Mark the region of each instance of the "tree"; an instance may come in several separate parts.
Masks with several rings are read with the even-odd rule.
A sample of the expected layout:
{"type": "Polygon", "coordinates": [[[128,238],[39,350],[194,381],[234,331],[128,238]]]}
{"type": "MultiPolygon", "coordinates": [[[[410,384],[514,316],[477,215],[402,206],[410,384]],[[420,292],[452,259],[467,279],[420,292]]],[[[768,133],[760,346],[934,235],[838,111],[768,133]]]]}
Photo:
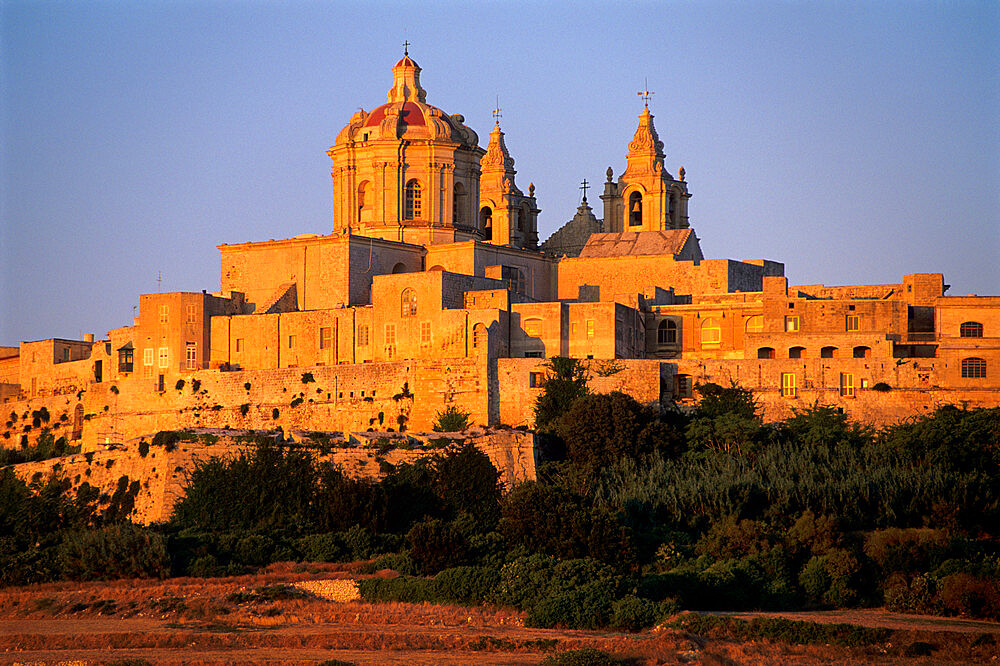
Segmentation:
{"type": "Polygon", "coordinates": [[[745,445],[751,442],[761,428],[762,422],[757,413],[758,406],[752,392],[733,383],[728,389],[712,382],[695,386],[701,397],[698,408],[687,428],[687,433],[691,443],[716,451],[742,453],[745,445]]]}
{"type": "Polygon", "coordinates": [[[586,369],[578,359],[566,357],[552,357],[546,365],[549,371],[543,385],[543,393],[536,399],[535,410],[535,429],[541,432],[547,432],[555,420],[568,410],[575,400],[587,394],[588,375],[586,369]]]}
{"type": "Polygon", "coordinates": [[[472,424],[469,418],[470,414],[450,404],[445,410],[438,411],[436,415],[436,419],[432,427],[434,432],[459,432],[468,428],[472,424]]]}
{"type": "Polygon", "coordinates": [[[435,478],[433,484],[435,492],[442,501],[445,507],[456,514],[463,511],[471,515],[483,531],[492,529],[499,517],[501,490],[500,475],[488,457],[471,443],[465,442],[457,450],[449,451],[445,456],[436,456],[432,463],[435,478]]]}

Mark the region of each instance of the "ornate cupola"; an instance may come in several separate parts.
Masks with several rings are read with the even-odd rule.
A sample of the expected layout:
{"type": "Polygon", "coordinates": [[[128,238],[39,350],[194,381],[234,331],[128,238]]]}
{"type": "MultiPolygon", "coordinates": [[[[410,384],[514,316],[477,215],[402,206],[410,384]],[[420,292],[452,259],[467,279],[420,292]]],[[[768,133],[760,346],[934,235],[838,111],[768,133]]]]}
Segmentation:
{"type": "Polygon", "coordinates": [[[500,127],[500,107],[494,110],[495,123],[486,152],[481,161],[481,182],[479,220],[478,226],[485,242],[527,249],[537,249],[537,218],[539,211],[534,195],[534,185],[530,185],[527,197],[516,185],[514,163],[505,144],[503,132],[500,127]]]}
{"type": "Polygon", "coordinates": [[[648,105],[649,97],[653,94],[648,91],[639,92],[645,102],[633,140],[629,143],[626,171],[614,183],[612,169],[608,167],[608,178],[601,198],[604,203],[604,226],[610,232],[637,231],[653,231],[688,228],[687,202],[690,197],[684,177],[682,167],[680,180],[675,179],[664,167],[664,145],[657,134],[648,105]]]}
{"type": "Polygon", "coordinates": [[[476,226],[479,197],[479,162],[484,151],[479,147],[477,134],[465,124],[461,114],[449,114],[425,102],[426,94],[420,83],[421,67],[406,53],[392,68],[393,83],[387,94],[387,102],[369,112],[362,109],[353,115],[349,124],[339,132],[335,144],[327,152],[332,161],[334,232],[353,233],[412,243],[427,244],[453,242],[478,237],[476,226]]]}

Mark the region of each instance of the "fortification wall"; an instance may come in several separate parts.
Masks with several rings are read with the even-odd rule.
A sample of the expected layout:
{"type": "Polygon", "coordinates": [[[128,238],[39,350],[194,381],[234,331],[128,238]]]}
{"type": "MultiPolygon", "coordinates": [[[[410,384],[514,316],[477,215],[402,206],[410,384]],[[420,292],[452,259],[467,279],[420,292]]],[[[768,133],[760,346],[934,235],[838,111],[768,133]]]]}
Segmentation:
{"type": "MultiPolygon", "coordinates": [[[[28,483],[43,483],[53,474],[71,481],[73,495],[81,484],[88,483],[106,496],[99,506],[105,509],[123,475],[130,482],[137,481],[141,484],[130,519],[145,524],[169,520],[176,502],[183,498],[188,477],[199,461],[236,456],[247,449],[248,444],[237,439],[222,437],[209,445],[201,441],[180,441],[171,452],[160,446],[150,447],[145,458],[139,454],[139,440],[131,440],[121,447],[14,466],[15,473],[28,483]]],[[[429,444],[427,449],[396,448],[380,453],[380,448],[403,442],[361,433],[356,435],[336,433],[344,441],[354,442],[352,448],[337,448],[317,460],[340,466],[347,474],[356,478],[380,479],[384,474],[382,461],[394,465],[413,462],[443,450],[430,445],[430,434],[406,438],[409,445],[429,444]]],[[[468,440],[488,456],[501,475],[501,480],[508,489],[521,482],[535,479],[535,451],[533,433],[501,430],[467,434],[453,433],[444,436],[457,441],[468,440]]]]}

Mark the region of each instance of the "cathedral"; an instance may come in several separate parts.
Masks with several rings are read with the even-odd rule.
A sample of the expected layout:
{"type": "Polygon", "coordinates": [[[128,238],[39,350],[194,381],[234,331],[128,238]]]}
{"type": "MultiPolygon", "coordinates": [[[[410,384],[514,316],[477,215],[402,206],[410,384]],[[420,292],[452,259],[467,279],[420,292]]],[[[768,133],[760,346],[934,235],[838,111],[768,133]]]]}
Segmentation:
{"type": "Polygon", "coordinates": [[[813,403],[831,404],[866,422],[886,423],[948,403],[1000,404],[1000,297],[947,296],[942,274],[904,274],[899,283],[855,286],[790,285],[781,263],[765,259],[704,258],[688,213],[691,195],[683,166],[670,174],[646,95],[620,176],[607,169],[598,219],[585,196],[572,219],[540,243],[535,186],[519,187],[498,114],[485,148],[462,116],[428,104],[418,64],[406,53],[394,66],[385,103],[354,113],[328,150],[332,182],[332,228],[327,235],[303,234],[280,240],[220,245],[220,286],[214,291],[143,294],[133,325],[111,330],[103,340],[49,339],[0,348],[0,400],[20,407],[63,412],[67,438],[97,446],[161,429],[199,426],[327,430],[427,430],[440,409],[456,406],[484,426],[532,427],[534,401],[545,381],[547,358],[566,355],[586,362],[592,391],[622,391],[659,408],[692,402],[699,382],[736,383],[754,390],[767,418],[782,418],[813,403]]]}

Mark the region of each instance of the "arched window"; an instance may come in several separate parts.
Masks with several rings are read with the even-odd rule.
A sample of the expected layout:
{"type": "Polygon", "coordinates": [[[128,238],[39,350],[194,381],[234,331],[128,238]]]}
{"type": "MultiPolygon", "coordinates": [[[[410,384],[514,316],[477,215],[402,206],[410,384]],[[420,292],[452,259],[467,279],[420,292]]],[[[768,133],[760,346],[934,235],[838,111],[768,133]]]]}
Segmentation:
{"type": "Polygon", "coordinates": [[[479,217],[479,226],[484,240],[492,240],[492,208],[485,206],[480,210],[479,217]]]}
{"type": "Polygon", "coordinates": [[[678,198],[678,191],[672,189],[669,196],[668,209],[668,228],[678,228],[677,204],[678,198]]]}
{"type": "Polygon", "coordinates": [[[422,189],[420,183],[416,179],[412,179],[406,183],[405,192],[405,196],[404,219],[409,220],[420,219],[422,214],[422,189]]]}
{"type": "Polygon", "coordinates": [[[635,191],[629,196],[628,207],[628,214],[629,226],[641,226],[643,217],[642,204],[642,193],[635,191]]]}
{"type": "Polygon", "coordinates": [[[866,346],[857,346],[853,348],[853,358],[867,358],[871,356],[871,349],[866,346]]]}
{"type": "Polygon", "coordinates": [[[370,204],[367,199],[368,199],[367,195],[369,187],[369,181],[364,181],[358,186],[357,199],[357,222],[362,222],[363,216],[366,206],[370,204]]]}
{"type": "Polygon", "coordinates": [[[397,274],[404,273],[408,272],[406,265],[401,262],[397,262],[392,269],[392,274],[397,274]]]}
{"type": "Polygon", "coordinates": [[[986,378],[986,362],[983,358],[971,357],[962,359],[961,364],[961,376],[964,378],[986,378]]]}
{"type": "Polygon", "coordinates": [[[770,347],[762,347],[758,349],[758,359],[775,359],[775,350],[770,347]]]}
{"type": "Polygon", "coordinates": [[[417,312],[417,295],[414,289],[408,288],[402,292],[401,301],[401,317],[416,316],[417,312]]]}
{"type": "Polygon", "coordinates": [[[719,319],[714,317],[709,317],[702,321],[701,330],[701,340],[702,344],[717,344],[721,342],[721,324],[719,319]]]}
{"type": "Polygon", "coordinates": [[[453,189],[453,225],[460,225],[464,224],[464,217],[463,213],[465,204],[465,189],[462,183],[456,182],[453,189]]]}
{"type": "Polygon", "coordinates": [[[524,321],[523,328],[527,336],[532,337],[540,337],[542,330],[542,320],[539,318],[532,318],[524,321]]]}
{"type": "Polygon", "coordinates": [[[485,345],[487,340],[487,331],[485,325],[481,323],[478,323],[473,326],[472,337],[472,347],[475,349],[479,349],[485,345]]]}
{"type": "Polygon", "coordinates": [[[795,346],[788,349],[788,358],[796,358],[796,359],[804,357],[805,348],[800,346],[795,346]]]}
{"type": "Polygon", "coordinates": [[[745,333],[755,333],[763,331],[763,315],[754,315],[746,318],[745,329],[745,333]]]}
{"type": "Polygon", "coordinates": [[[675,344],[677,341],[677,326],[675,321],[671,320],[664,320],[659,323],[657,333],[657,341],[659,345],[675,344]]]}
{"type": "Polygon", "coordinates": [[[983,337],[983,325],[978,322],[973,322],[963,322],[960,326],[960,337],[966,337],[979,338],[983,337]]]}
{"type": "Polygon", "coordinates": [[[73,430],[72,428],[71,440],[78,440],[82,437],[82,433],[84,418],[84,409],[83,405],[78,403],[75,408],[74,413],[73,430]]]}
{"type": "Polygon", "coordinates": [[[519,231],[530,231],[531,227],[530,222],[530,208],[525,204],[521,208],[518,220],[518,227],[519,231]]]}
{"type": "Polygon", "coordinates": [[[825,346],[821,348],[820,357],[823,358],[836,358],[838,350],[836,346],[825,346]]]}

